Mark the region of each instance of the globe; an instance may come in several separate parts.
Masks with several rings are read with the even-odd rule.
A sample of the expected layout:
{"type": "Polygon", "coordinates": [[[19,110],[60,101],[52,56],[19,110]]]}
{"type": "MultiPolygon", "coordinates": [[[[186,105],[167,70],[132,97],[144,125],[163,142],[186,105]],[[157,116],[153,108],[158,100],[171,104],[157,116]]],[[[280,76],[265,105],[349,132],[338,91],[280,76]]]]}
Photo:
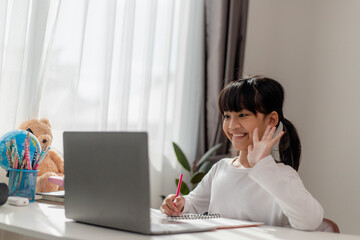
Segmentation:
{"type": "MultiPolygon", "coordinates": [[[[6,154],[6,142],[14,138],[16,142],[18,154],[20,157],[25,147],[25,139],[27,138],[28,132],[29,131],[21,130],[13,130],[9,132],[8,132],[1,137],[0,140],[0,166],[6,170],[13,167],[9,167],[9,163],[6,154]]],[[[29,133],[30,151],[30,160],[32,164],[33,157],[37,148],[39,153],[41,153],[41,146],[36,136],[31,133],[29,133]]]]}

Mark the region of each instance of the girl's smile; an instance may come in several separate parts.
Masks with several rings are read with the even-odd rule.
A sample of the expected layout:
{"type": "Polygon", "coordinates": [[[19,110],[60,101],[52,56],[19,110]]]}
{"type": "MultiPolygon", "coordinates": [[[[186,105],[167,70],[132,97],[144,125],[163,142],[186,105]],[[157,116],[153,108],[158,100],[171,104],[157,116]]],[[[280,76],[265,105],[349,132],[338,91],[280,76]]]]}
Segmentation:
{"type": "Polygon", "coordinates": [[[231,133],[232,139],[232,141],[240,141],[244,139],[248,134],[246,133],[231,133]]]}

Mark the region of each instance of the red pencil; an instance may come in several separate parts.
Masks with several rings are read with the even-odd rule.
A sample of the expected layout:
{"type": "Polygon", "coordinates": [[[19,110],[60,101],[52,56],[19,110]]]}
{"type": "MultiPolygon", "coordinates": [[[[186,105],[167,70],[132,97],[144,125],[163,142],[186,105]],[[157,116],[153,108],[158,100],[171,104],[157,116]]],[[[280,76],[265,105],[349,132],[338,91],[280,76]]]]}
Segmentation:
{"type": "Polygon", "coordinates": [[[177,189],[176,196],[177,198],[179,195],[181,186],[183,175],[184,174],[181,174],[179,180],[177,189]]]}

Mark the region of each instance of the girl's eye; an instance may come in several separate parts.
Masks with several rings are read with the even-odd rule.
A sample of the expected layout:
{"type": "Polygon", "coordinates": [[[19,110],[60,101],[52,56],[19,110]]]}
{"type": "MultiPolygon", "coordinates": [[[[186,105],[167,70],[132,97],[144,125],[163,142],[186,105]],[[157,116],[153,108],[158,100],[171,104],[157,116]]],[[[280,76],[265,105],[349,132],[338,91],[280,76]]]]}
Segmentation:
{"type": "Polygon", "coordinates": [[[238,115],[240,116],[238,117],[245,117],[249,114],[242,113],[238,115]]]}
{"type": "Polygon", "coordinates": [[[224,119],[228,119],[229,117],[229,115],[223,115],[224,119]]]}

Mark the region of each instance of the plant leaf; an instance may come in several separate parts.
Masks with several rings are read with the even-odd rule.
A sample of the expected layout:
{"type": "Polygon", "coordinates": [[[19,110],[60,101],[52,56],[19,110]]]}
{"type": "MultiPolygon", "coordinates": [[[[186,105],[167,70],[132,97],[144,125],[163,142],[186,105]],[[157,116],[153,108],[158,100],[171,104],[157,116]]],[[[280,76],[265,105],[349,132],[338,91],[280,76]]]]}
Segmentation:
{"type": "Polygon", "coordinates": [[[222,146],[222,143],[218,143],[218,144],[209,149],[200,159],[197,163],[196,166],[197,167],[201,166],[212,154],[222,146]]]}
{"type": "Polygon", "coordinates": [[[188,195],[190,191],[190,190],[186,183],[182,183],[182,185],[180,191],[182,194],[183,195],[188,195]]]}
{"type": "Polygon", "coordinates": [[[200,182],[205,175],[207,173],[203,172],[196,172],[193,176],[190,181],[191,181],[192,184],[196,184],[200,182]]]}
{"type": "Polygon", "coordinates": [[[213,164],[209,161],[204,162],[200,167],[199,170],[200,173],[200,171],[206,173],[210,170],[213,164]]]}
{"type": "MultiPolygon", "coordinates": [[[[183,180],[180,188],[180,193],[183,195],[188,195],[190,191],[189,187],[187,185],[183,180]]],[[[176,187],[178,184],[179,180],[178,177],[175,181],[176,187]]]]}
{"type": "Polygon", "coordinates": [[[178,161],[184,169],[186,169],[189,173],[190,171],[190,166],[188,161],[185,155],[179,146],[174,142],[173,143],[173,147],[178,161]]]}

